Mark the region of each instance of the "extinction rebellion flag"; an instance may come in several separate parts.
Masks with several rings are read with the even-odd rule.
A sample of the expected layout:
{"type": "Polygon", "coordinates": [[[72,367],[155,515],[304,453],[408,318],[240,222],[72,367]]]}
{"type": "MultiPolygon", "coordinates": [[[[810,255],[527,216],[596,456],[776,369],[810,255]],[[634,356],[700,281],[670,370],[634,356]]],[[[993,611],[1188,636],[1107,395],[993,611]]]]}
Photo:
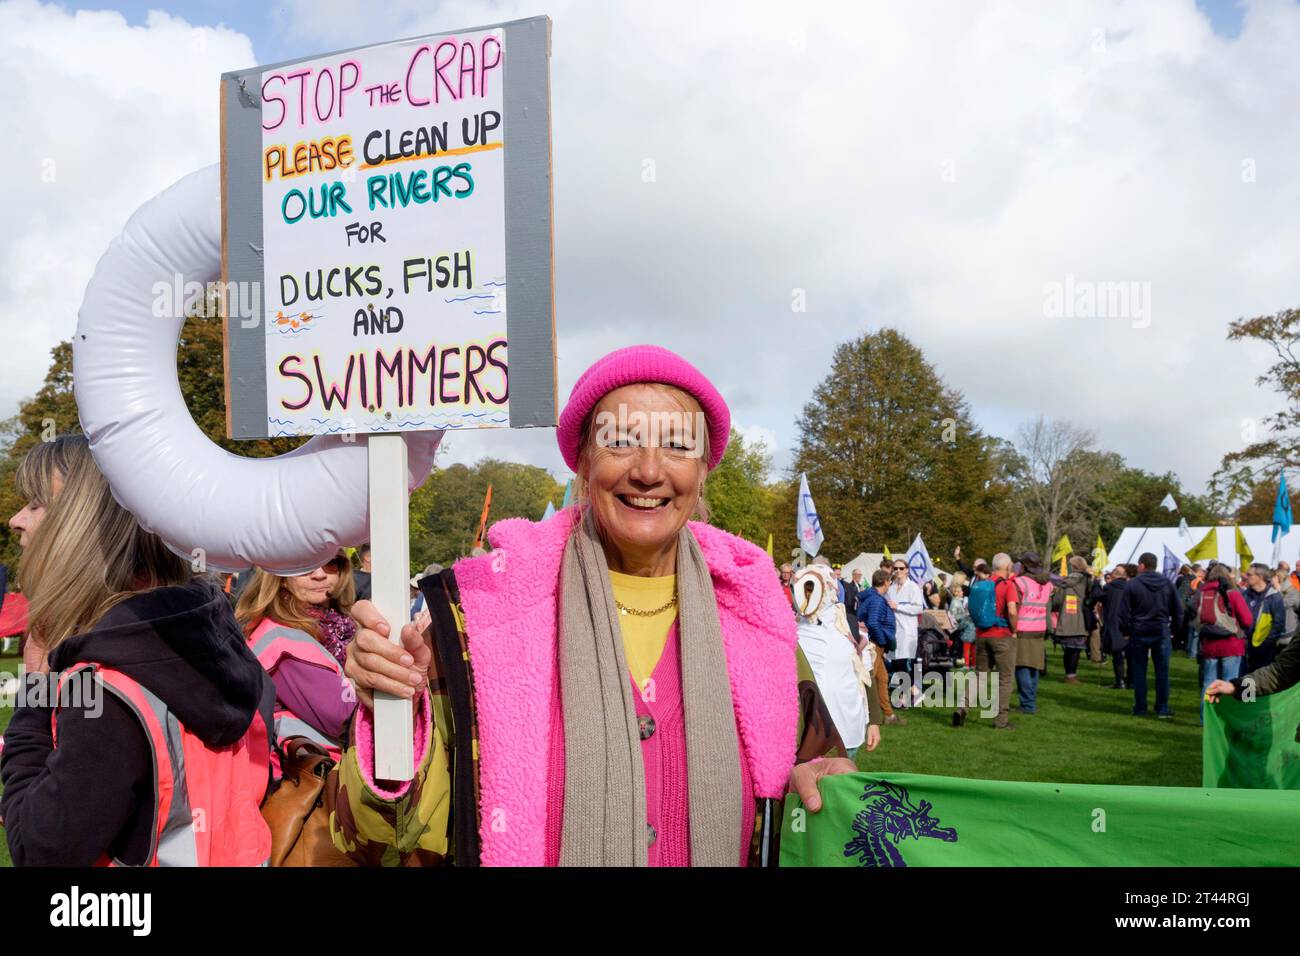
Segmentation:
{"type": "Polygon", "coordinates": [[[1300,685],[1278,693],[1260,697],[1249,703],[1230,698],[1221,698],[1217,704],[1204,704],[1205,724],[1203,734],[1203,786],[1225,788],[1300,790],[1300,701],[1300,685]]]}
{"type": "Polygon", "coordinates": [[[923,775],[858,773],[825,777],[818,781],[824,807],[810,814],[795,797],[788,798],[779,858],[782,866],[898,867],[905,866],[1293,866],[1300,862],[1300,795],[1281,791],[1140,787],[987,781],[923,775]]]}

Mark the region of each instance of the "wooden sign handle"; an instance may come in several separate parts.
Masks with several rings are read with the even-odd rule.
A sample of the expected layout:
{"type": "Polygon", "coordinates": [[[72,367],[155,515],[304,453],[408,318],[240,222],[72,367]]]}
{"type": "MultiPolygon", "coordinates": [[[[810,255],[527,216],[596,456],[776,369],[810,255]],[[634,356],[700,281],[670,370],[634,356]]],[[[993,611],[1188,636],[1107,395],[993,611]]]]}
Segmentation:
{"type": "MultiPolygon", "coordinates": [[[[372,565],[372,600],[390,627],[390,641],[400,643],[400,629],[410,620],[409,577],[408,471],[406,443],[400,434],[371,434],[368,439],[370,537],[372,565]]],[[[411,700],[377,692],[374,696],[374,731],[375,777],[382,780],[407,781],[413,778],[413,706],[411,700]]]]}

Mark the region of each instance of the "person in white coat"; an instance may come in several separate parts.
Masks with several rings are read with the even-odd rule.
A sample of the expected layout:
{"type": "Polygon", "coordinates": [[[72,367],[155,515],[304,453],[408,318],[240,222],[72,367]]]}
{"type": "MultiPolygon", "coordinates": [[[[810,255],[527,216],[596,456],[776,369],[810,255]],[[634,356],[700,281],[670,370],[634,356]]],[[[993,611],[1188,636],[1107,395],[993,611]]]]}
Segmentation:
{"type": "Polygon", "coordinates": [[[921,697],[920,678],[914,672],[915,661],[917,657],[919,618],[926,607],[920,586],[909,577],[907,564],[901,559],[895,559],[892,566],[893,580],[886,594],[886,598],[895,613],[896,629],[896,646],[891,656],[889,667],[890,673],[908,673],[911,692],[902,694],[902,700],[894,700],[894,707],[910,707],[908,696],[913,701],[921,697]]]}
{"type": "Polygon", "coordinates": [[[837,583],[831,568],[815,563],[794,575],[791,587],[796,614],[799,646],[808,662],[841,741],[851,757],[865,741],[871,751],[879,740],[879,726],[868,727],[870,715],[867,690],[863,683],[863,676],[870,680],[870,672],[857,660],[859,651],[849,630],[843,604],[837,601],[837,583]]]}

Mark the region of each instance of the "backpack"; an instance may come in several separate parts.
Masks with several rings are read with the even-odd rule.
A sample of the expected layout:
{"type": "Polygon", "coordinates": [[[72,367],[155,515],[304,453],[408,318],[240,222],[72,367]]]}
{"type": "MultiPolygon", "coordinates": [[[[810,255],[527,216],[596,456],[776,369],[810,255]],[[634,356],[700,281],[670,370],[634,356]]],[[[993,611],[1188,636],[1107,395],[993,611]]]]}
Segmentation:
{"type": "Polygon", "coordinates": [[[1227,606],[1226,597],[1219,588],[1202,588],[1197,592],[1198,608],[1198,618],[1200,625],[1200,636],[1213,639],[1241,637],[1241,626],[1227,606]]]}
{"type": "Polygon", "coordinates": [[[977,580],[971,584],[967,605],[970,617],[979,631],[988,630],[992,628],[1009,628],[1009,621],[996,615],[996,593],[997,581],[991,578],[977,580]]]}

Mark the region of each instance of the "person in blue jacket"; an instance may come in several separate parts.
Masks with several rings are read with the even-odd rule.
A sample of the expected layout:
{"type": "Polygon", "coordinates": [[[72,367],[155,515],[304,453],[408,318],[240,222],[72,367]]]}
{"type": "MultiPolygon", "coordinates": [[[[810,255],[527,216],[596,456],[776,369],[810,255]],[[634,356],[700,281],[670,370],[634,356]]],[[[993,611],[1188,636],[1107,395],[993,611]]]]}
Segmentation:
{"type": "Polygon", "coordinates": [[[1283,598],[1279,590],[1273,586],[1273,570],[1263,563],[1253,563],[1246,571],[1242,594],[1250,610],[1254,623],[1253,632],[1248,636],[1247,657],[1244,669],[1255,670],[1271,664],[1276,657],[1279,650],[1278,640],[1284,636],[1286,628],[1286,611],[1283,598]],[[1261,626],[1262,615],[1270,615],[1271,621],[1267,619],[1262,622],[1266,633],[1261,626]]]}

